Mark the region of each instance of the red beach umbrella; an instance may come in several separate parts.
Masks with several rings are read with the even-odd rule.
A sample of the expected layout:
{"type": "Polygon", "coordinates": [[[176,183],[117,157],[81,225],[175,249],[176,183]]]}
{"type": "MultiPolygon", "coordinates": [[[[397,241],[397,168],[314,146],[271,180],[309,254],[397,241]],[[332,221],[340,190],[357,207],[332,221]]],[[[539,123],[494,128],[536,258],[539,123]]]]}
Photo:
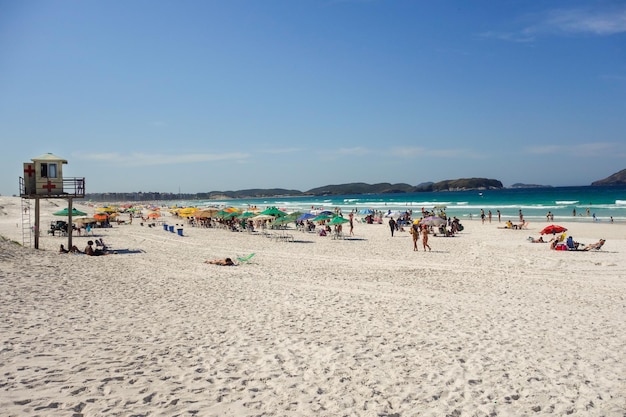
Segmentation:
{"type": "Polygon", "coordinates": [[[541,230],[540,234],[544,235],[545,234],[553,234],[562,233],[568,230],[564,227],[559,225],[553,225],[555,224],[547,226],[545,228],[541,230]]]}

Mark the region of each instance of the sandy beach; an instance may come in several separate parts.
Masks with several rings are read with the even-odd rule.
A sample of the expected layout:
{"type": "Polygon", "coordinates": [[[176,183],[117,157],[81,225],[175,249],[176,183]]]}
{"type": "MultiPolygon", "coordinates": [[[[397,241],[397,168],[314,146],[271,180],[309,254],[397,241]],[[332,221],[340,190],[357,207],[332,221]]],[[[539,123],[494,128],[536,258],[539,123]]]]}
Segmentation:
{"type": "MultiPolygon", "coordinates": [[[[626,416],[626,224],[553,221],[568,228],[575,240],[586,244],[607,239],[601,251],[552,251],[546,243],[529,243],[547,223],[531,223],[527,230],[505,230],[496,222],[463,221],[464,230],[456,237],[430,237],[431,252],[413,251],[409,230],[391,236],[387,225],[356,223],[353,237],[338,240],[290,229],[294,242],[271,239],[259,234],[183,226],[184,236],[138,222],[94,230],[94,236],[73,236],[73,241],[82,251],[87,241],[99,236],[118,253],[99,257],[56,253],[68,238],[42,235],[39,250],[24,248],[11,241],[22,242],[19,197],[0,198],[0,259],[0,296],[2,347],[0,358],[0,414],[6,416],[539,416],[543,415],[626,416]],[[204,264],[207,259],[242,256],[255,253],[248,263],[231,267],[204,264]]],[[[55,219],[51,213],[65,206],[62,199],[42,202],[42,226],[55,219]]],[[[75,200],[75,208],[92,213],[93,209],[75,200]]],[[[165,217],[166,222],[182,224],[184,220],[165,217]]]]}

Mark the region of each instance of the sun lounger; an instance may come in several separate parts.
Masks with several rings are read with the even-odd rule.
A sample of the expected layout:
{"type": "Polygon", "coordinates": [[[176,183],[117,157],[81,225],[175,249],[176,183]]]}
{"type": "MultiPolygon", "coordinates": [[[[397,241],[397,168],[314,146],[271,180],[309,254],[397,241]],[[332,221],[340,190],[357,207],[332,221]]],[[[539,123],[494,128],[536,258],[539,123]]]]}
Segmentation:
{"type": "Polygon", "coordinates": [[[249,255],[241,257],[237,257],[236,260],[237,260],[239,264],[249,263],[251,259],[255,254],[256,253],[254,253],[249,254],[249,255]]]}

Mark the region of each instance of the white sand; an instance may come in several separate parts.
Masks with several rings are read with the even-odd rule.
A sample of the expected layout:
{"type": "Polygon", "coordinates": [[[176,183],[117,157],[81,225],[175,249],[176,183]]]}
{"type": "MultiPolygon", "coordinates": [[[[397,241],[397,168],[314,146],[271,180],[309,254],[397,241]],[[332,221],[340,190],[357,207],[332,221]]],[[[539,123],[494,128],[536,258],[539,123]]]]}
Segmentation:
{"type": "MultiPolygon", "coordinates": [[[[499,230],[496,223],[482,225],[478,220],[464,222],[465,230],[455,238],[430,237],[431,253],[414,252],[408,231],[391,238],[387,225],[356,224],[354,239],[338,241],[292,230],[297,242],[277,242],[261,236],[215,229],[184,228],[185,237],[135,223],[95,231],[115,249],[144,252],[95,257],[56,254],[57,246],[68,238],[42,236],[41,250],[25,249],[7,242],[0,243],[0,296],[2,348],[0,356],[0,414],[6,416],[427,416],[536,416],[541,415],[626,416],[626,225],[563,223],[579,242],[590,243],[605,237],[607,243],[600,252],[565,252],[548,250],[548,245],[527,242],[546,224],[530,224],[530,230],[499,230]],[[256,254],[249,264],[229,268],[204,264],[203,260],[252,253],[256,254]]],[[[0,197],[0,235],[21,243],[20,198],[0,197]]],[[[50,223],[53,203],[64,205],[64,200],[42,201],[42,226],[50,223]]],[[[81,250],[89,238],[73,237],[81,250]]],[[[77,209],[94,212],[78,202],[77,209]]]]}

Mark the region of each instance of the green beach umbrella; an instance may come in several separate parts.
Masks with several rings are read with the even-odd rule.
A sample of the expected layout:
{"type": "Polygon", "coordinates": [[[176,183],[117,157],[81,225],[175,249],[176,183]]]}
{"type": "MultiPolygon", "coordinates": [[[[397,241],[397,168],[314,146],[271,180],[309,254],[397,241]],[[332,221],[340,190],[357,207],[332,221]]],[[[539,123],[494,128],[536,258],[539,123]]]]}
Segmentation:
{"type": "Polygon", "coordinates": [[[295,218],[292,218],[288,216],[281,216],[283,217],[278,217],[273,220],[272,223],[272,224],[277,225],[285,225],[291,222],[295,222],[296,221],[295,218]]]}
{"type": "Polygon", "coordinates": [[[325,214],[321,214],[310,220],[313,222],[325,221],[333,218],[335,216],[325,214]]]}
{"type": "MultiPolygon", "coordinates": [[[[69,212],[68,208],[64,209],[53,213],[53,215],[58,216],[65,216],[65,217],[69,216],[69,212]]],[[[80,211],[73,207],[72,212],[72,216],[83,216],[87,215],[87,213],[80,211]]]]}
{"type": "Polygon", "coordinates": [[[219,210],[221,211],[217,212],[215,216],[219,218],[224,218],[232,213],[229,212],[224,210],[219,210]]]}
{"type": "Polygon", "coordinates": [[[340,216],[335,216],[335,217],[331,219],[328,223],[330,225],[337,225],[349,222],[349,220],[344,218],[340,216]]]}
{"type": "Polygon", "coordinates": [[[247,219],[256,216],[256,213],[250,212],[246,211],[248,212],[240,213],[242,214],[238,216],[238,218],[245,219],[247,219]]]}
{"type": "Polygon", "coordinates": [[[281,216],[285,216],[287,213],[275,207],[269,207],[261,212],[260,215],[264,215],[281,216]]]}

